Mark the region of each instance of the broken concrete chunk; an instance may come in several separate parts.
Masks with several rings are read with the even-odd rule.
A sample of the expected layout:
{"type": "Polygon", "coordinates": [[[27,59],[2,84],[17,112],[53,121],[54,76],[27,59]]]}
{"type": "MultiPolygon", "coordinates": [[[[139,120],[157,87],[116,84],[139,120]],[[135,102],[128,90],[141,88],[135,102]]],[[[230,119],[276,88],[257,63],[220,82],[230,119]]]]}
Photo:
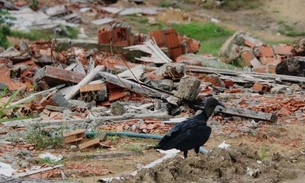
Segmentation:
{"type": "Polygon", "coordinates": [[[200,85],[201,83],[199,79],[195,77],[191,76],[184,76],[180,81],[177,88],[178,88],[177,93],[174,95],[177,97],[192,101],[196,99],[201,89],[200,85]]]}
{"type": "Polygon", "coordinates": [[[51,93],[46,97],[41,100],[40,103],[42,106],[51,105],[67,108],[70,108],[71,107],[70,103],[66,100],[60,92],[57,92],[55,91],[51,93]]]}
{"type": "Polygon", "coordinates": [[[184,64],[163,64],[159,69],[154,72],[157,76],[163,76],[165,78],[169,78],[173,80],[176,80],[182,78],[185,74],[185,68],[184,64]]]}
{"type": "Polygon", "coordinates": [[[111,104],[110,110],[113,115],[121,115],[125,113],[126,111],[125,107],[120,103],[119,102],[115,102],[111,104]]]}
{"type": "Polygon", "coordinates": [[[39,86],[39,82],[42,81],[46,83],[49,87],[53,87],[63,83],[68,84],[75,84],[80,82],[86,75],[79,73],[71,71],[63,70],[65,69],[58,68],[51,66],[45,66],[36,72],[34,78],[34,83],[39,86]]]}
{"type": "Polygon", "coordinates": [[[174,84],[173,80],[169,79],[164,79],[159,83],[158,88],[160,89],[168,91],[172,91],[174,86],[174,84]]]}

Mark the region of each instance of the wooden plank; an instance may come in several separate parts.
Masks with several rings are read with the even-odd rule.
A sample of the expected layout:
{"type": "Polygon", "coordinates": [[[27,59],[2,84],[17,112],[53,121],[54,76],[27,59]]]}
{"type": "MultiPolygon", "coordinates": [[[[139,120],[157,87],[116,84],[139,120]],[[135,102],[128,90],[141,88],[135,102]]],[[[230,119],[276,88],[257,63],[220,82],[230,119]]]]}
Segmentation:
{"type": "Polygon", "coordinates": [[[181,100],[177,97],[175,97],[170,93],[169,93],[156,89],[148,87],[148,86],[137,83],[134,82],[120,77],[116,75],[111,74],[106,72],[99,72],[100,76],[103,78],[108,82],[124,88],[126,88],[134,92],[142,95],[148,97],[164,98],[173,97],[177,99],[178,101],[181,100]]]}
{"type": "Polygon", "coordinates": [[[251,76],[255,78],[267,79],[271,79],[281,81],[288,81],[294,83],[300,83],[305,82],[305,77],[301,77],[285,75],[274,74],[262,73],[249,72],[233,70],[218,69],[214,68],[198,66],[193,66],[187,65],[186,67],[188,71],[206,73],[216,73],[225,75],[236,76],[243,76],[247,75],[251,76]]]}
{"type": "Polygon", "coordinates": [[[47,83],[48,86],[53,87],[59,84],[74,83],[79,83],[85,76],[86,75],[77,72],[69,71],[59,68],[51,66],[45,66],[36,72],[35,76],[33,78],[35,83],[38,83],[39,81],[43,81],[47,83]]]}
{"type": "Polygon", "coordinates": [[[266,113],[254,111],[247,109],[237,108],[231,107],[227,108],[219,107],[217,106],[215,109],[215,113],[220,113],[231,116],[236,116],[253,119],[256,120],[260,120],[272,122],[276,122],[277,120],[277,116],[273,113],[266,113]]]}
{"type": "Polygon", "coordinates": [[[78,84],[74,86],[70,92],[65,95],[65,99],[67,99],[67,100],[72,98],[78,93],[81,86],[88,83],[95,78],[97,74],[105,68],[104,66],[100,65],[99,65],[95,67],[94,70],[81,80],[78,84]]]}
{"type": "Polygon", "coordinates": [[[80,150],[93,146],[99,144],[99,140],[100,142],[99,138],[95,138],[95,139],[90,140],[86,142],[79,144],[78,146],[80,150]]]}
{"type": "Polygon", "coordinates": [[[74,135],[80,135],[85,134],[86,129],[80,129],[67,133],[64,134],[63,137],[66,137],[74,135]]]}

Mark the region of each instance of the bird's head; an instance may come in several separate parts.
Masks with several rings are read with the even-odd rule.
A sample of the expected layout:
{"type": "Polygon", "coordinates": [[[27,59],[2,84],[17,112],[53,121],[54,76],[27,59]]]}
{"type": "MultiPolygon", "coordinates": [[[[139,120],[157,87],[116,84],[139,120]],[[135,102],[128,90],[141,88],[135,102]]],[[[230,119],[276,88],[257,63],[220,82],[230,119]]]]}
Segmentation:
{"type": "Polygon", "coordinates": [[[211,97],[207,99],[204,106],[206,116],[209,118],[214,112],[214,111],[217,106],[221,106],[225,108],[225,106],[220,102],[216,99],[212,97],[211,97]]]}

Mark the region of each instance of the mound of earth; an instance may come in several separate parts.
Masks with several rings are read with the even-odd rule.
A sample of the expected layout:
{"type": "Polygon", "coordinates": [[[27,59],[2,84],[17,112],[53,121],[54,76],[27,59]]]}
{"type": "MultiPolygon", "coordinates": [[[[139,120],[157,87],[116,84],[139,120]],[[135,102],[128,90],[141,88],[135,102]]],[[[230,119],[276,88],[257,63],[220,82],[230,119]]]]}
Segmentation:
{"type": "Polygon", "coordinates": [[[226,149],[215,148],[206,155],[192,156],[186,159],[179,156],[166,160],[152,168],[147,169],[143,169],[137,173],[134,177],[132,176],[122,177],[122,180],[113,180],[112,183],[143,183],[141,182],[150,183],[188,182],[199,183],[219,182],[223,183],[230,182],[258,182],[262,183],[279,182],[284,182],[287,180],[292,180],[305,173],[305,166],[304,161],[305,157],[301,152],[299,155],[285,156],[279,153],[275,153],[270,157],[266,158],[261,155],[254,149],[246,145],[242,144],[238,147],[230,147],[226,149]]]}

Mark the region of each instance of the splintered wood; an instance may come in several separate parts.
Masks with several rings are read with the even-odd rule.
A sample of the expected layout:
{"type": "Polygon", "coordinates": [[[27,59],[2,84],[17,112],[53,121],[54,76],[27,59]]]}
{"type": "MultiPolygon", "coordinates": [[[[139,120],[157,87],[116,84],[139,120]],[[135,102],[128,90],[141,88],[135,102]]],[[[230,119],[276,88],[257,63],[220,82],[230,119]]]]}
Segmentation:
{"type": "Polygon", "coordinates": [[[86,138],[85,129],[81,129],[77,130],[64,134],[64,142],[66,146],[68,146],[74,144],[78,145],[78,147],[80,150],[94,146],[99,144],[100,141],[99,138],[92,139],[88,139],[86,138]]]}

